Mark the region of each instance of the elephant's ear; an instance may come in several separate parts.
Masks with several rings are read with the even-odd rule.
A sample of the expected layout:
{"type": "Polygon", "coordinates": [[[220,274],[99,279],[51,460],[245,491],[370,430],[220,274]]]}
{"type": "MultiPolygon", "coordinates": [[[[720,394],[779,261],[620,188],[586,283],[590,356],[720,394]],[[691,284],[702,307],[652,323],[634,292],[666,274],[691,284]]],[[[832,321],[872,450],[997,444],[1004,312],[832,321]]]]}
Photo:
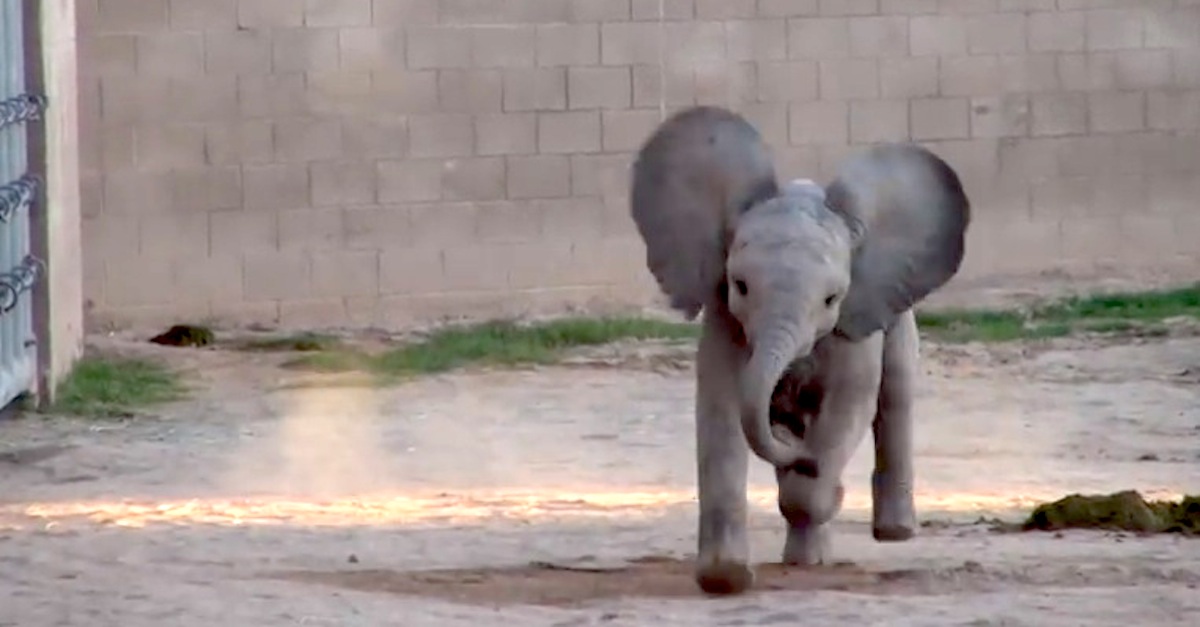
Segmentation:
{"type": "Polygon", "coordinates": [[[850,291],[844,298],[835,332],[854,341],[862,338],[890,326],[900,314],[949,281],[958,271],[965,253],[965,235],[970,219],[970,204],[958,175],[945,161],[923,147],[911,143],[883,144],[844,162],[835,181],[828,186],[826,205],[844,217],[856,241],[850,291]]]}
{"type": "Polygon", "coordinates": [[[646,263],[673,307],[693,319],[723,284],[726,251],[737,216],[754,204],[778,194],[778,187],[770,152],[757,131],[747,120],[723,108],[703,106],[686,109],[665,120],[642,146],[632,167],[631,215],[647,248],[646,263]]]}

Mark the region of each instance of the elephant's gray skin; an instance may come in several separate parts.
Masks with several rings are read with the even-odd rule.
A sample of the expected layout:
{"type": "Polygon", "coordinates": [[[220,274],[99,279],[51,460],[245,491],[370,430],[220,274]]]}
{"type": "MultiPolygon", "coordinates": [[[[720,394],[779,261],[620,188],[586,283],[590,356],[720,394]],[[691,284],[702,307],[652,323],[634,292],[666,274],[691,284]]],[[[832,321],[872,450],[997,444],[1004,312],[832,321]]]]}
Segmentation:
{"type": "Polygon", "coordinates": [[[673,306],[691,319],[705,311],[697,358],[696,435],[700,512],[696,580],[709,593],[740,593],[753,583],[745,521],[748,450],[776,466],[780,510],[788,524],[784,562],[810,564],[823,561],[828,547],[827,524],[840,510],[843,492],[840,478],[851,455],[873,426],[876,457],[873,478],[873,530],[877,541],[903,541],[913,534],[911,414],[918,341],[912,306],[947,282],[960,269],[970,215],[969,203],[956,172],[936,155],[914,144],[882,144],[844,162],[836,179],[825,189],[805,179],[780,187],[768,149],[756,129],[736,113],[706,105],[681,111],[666,119],[641,148],[632,171],[631,213],[647,248],[647,265],[673,306]]]}

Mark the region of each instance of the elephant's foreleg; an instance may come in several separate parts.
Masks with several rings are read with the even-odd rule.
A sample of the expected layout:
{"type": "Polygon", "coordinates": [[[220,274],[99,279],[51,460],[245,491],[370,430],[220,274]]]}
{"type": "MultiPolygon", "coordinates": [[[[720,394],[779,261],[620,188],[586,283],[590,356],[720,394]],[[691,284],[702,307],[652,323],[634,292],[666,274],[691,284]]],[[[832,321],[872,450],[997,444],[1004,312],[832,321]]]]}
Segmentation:
{"type": "Polygon", "coordinates": [[[720,310],[706,312],[697,357],[696,438],[698,473],[698,494],[700,510],[696,580],[704,591],[717,594],[740,593],[751,586],[754,576],[749,566],[749,542],[747,534],[747,492],[748,448],[738,415],[738,365],[740,357],[729,332],[729,319],[720,310]]]}
{"type": "Polygon", "coordinates": [[[918,355],[919,339],[914,315],[911,310],[903,315],[888,333],[884,343],[882,376],[877,410],[873,425],[875,460],[872,476],[873,536],[878,541],[902,541],[910,539],[914,535],[916,526],[913,496],[912,430],[912,414],[915,379],[918,373],[918,355]]]}
{"type": "Polygon", "coordinates": [[[854,452],[865,438],[874,417],[881,374],[880,357],[883,339],[881,334],[855,343],[832,339],[819,357],[821,361],[822,400],[817,417],[806,430],[805,438],[823,472],[815,479],[790,472],[777,472],[780,511],[788,523],[788,534],[784,552],[784,563],[813,565],[827,560],[829,547],[828,525],[841,509],[844,493],[841,477],[854,452]]]}

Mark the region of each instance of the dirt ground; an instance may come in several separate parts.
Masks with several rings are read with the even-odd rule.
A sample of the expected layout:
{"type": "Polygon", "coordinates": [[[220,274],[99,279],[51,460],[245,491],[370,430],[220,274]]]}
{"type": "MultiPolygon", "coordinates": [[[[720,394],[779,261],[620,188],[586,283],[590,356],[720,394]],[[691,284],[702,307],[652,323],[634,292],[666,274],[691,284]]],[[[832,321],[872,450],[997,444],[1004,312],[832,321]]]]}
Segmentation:
{"type": "MultiPolygon", "coordinates": [[[[706,599],[689,578],[695,528],[691,355],[688,348],[622,346],[590,351],[564,366],[528,370],[454,373],[387,389],[280,370],[277,355],[157,347],[117,335],[91,340],[110,349],[163,355],[190,373],[195,397],[129,421],[93,421],[32,417],[0,423],[0,626],[401,625],[405,627],[631,625],[1200,625],[1200,540],[1103,532],[996,533],[983,517],[1018,520],[1031,503],[1080,492],[1138,489],[1150,497],[1200,491],[1200,336],[1184,332],[1171,337],[1097,341],[1069,340],[998,347],[924,345],[916,450],[920,533],[906,544],[875,544],[868,529],[871,444],[864,442],[847,475],[847,499],[834,542],[837,564],[808,570],[761,565],[757,588],[745,597],[706,599]]],[[[753,555],[760,563],[777,561],[784,540],[768,466],[753,462],[753,555]]]]}

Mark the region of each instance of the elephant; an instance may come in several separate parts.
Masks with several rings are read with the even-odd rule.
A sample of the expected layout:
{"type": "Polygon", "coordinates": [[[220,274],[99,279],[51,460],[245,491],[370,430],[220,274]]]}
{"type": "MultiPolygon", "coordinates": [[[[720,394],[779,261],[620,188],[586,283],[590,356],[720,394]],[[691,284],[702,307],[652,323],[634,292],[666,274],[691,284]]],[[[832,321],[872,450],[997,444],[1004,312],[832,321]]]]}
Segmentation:
{"type": "Polygon", "coordinates": [[[814,565],[829,559],[829,523],[842,508],[844,467],[871,428],[876,452],[872,480],[872,536],[879,542],[906,541],[914,535],[912,416],[919,343],[913,306],[958,274],[972,208],[957,172],[933,152],[912,142],[878,143],[841,162],[833,181],[824,187],[806,178],[779,184],[771,151],[756,128],[739,114],[719,106],[691,106],[668,116],[641,145],[631,166],[630,212],[646,248],[646,265],[671,308],[693,321],[703,311],[696,361],[695,436],[699,516],[695,582],[708,594],[739,594],[754,584],[755,574],[749,563],[747,488],[749,451],[775,468],[779,510],[787,526],[783,563],[814,565]]]}

